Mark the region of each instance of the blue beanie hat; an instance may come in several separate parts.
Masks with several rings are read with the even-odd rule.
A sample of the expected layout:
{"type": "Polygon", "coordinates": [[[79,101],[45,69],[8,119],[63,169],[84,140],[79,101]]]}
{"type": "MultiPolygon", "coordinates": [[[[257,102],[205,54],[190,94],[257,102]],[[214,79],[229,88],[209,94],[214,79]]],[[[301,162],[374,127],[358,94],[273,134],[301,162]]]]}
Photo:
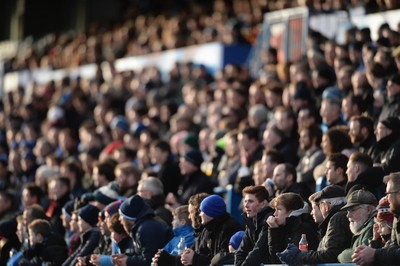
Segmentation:
{"type": "Polygon", "coordinates": [[[97,225],[98,219],[98,215],[100,210],[95,206],[90,204],[87,204],[87,205],[78,210],[78,216],[82,219],[87,223],[93,227],[97,225]]]}
{"type": "Polygon", "coordinates": [[[72,217],[72,213],[74,209],[74,203],[75,201],[73,200],[69,200],[71,201],[66,202],[62,209],[63,214],[70,218],[72,217]]]}
{"type": "Polygon", "coordinates": [[[201,200],[200,209],[203,212],[208,216],[213,218],[219,216],[220,216],[226,213],[226,206],[225,202],[223,198],[217,195],[213,195],[206,197],[202,202],[201,200]]]}
{"type": "Polygon", "coordinates": [[[197,166],[199,169],[203,161],[203,157],[200,151],[196,149],[188,151],[184,156],[184,159],[195,166],[197,166]]]}
{"type": "Polygon", "coordinates": [[[243,231],[239,231],[237,232],[233,235],[232,236],[230,239],[229,244],[230,245],[235,249],[233,250],[237,250],[239,247],[243,238],[245,232],[243,231]]]}
{"type": "Polygon", "coordinates": [[[121,205],[119,210],[119,214],[128,220],[135,221],[138,217],[139,214],[142,210],[145,205],[145,203],[143,199],[139,196],[135,195],[125,200],[121,205]]]}

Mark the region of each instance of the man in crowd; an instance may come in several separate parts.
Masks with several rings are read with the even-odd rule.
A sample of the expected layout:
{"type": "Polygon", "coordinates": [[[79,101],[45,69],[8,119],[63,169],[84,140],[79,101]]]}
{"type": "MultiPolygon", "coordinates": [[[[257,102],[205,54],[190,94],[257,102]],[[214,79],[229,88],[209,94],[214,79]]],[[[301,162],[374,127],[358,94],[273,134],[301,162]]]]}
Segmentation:
{"type": "Polygon", "coordinates": [[[400,208],[400,173],[392,173],[384,178],[385,183],[387,184],[386,189],[387,198],[389,202],[390,210],[395,216],[392,231],[391,240],[389,245],[379,249],[376,249],[363,245],[356,248],[352,257],[353,262],[359,265],[369,265],[373,263],[377,265],[386,265],[393,264],[399,261],[400,257],[400,237],[398,225],[399,220],[400,208]]]}
{"type": "Polygon", "coordinates": [[[375,137],[373,125],[374,123],[372,119],[368,117],[364,116],[354,116],[350,118],[349,127],[349,135],[352,143],[360,152],[367,153],[370,149],[376,142],[376,137],[375,137]]]}
{"type": "Polygon", "coordinates": [[[330,155],[327,160],[325,172],[326,176],[327,179],[330,184],[337,185],[343,188],[345,188],[347,183],[347,175],[346,175],[348,159],[347,156],[344,155],[340,153],[335,153],[331,155],[330,155]]]}
{"type": "Polygon", "coordinates": [[[268,230],[265,230],[266,220],[269,216],[273,214],[273,210],[268,205],[269,194],[264,186],[248,186],[242,191],[243,197],[243,203],[244,211],[243,215],[246,227],[244,236],[241,244],[235,254],[235,266],[256,265],[264,263],[268,263],[268,253],[265,251],[268,243],[268,230]]]}

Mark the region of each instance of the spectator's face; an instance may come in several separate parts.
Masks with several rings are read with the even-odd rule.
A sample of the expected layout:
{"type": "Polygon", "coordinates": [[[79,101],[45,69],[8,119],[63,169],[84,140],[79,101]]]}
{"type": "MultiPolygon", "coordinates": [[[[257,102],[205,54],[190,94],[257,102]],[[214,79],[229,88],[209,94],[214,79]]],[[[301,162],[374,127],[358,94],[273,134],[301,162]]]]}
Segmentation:
{"type": "Polygon", "coordinates": [[[263,176],[266,178],[271,178],[273,177],[273,173],[275,168],[277,164],[271,161],[271,160],[270,156],[267,156],[263,155],[261,162],[262,167],[263,171],[263,176]]]}
{"type": "Polygon", "coordinates": [[[254,166],[253,171],[253,178],[255,185],[262,185],[265,180],[263,173],[265,171],[263,171],[261,162],[257,162],[254,166]]]}
{"type": "Polygon", "coordinates": [[[199,227],[198,226],[197,219],[196,208],[191,204],[188,205],[189,219],[190,219],[192,223],[192,227],[195,228],[199,227]]]}
{"type": "Polygon", "coordinates": [[[300,132],[300,136],[299,143],[302,150],[305,151],[309,150],[312,146],[312,142],[309,136],[308,131],[309,130],[303,130],[300,132]]]}
{"type": "Polygon", "coordinates": [[[91,226],[80,217],[78,215],[78,228],[80,233],[82,234],[86,232],[90,229],[91,229],[91,226]]]}
{"type": "Polygon", "coordinates": [[[330,184],[336,184],[342,180],[338,179],[340,178],[338,170],[340,169],[338,168],[336,168],[334,162],[330,161],[327,161],[326,165],[325,172],[326,177],[330,184]]]}
{"type": "Polygon", "coordinates": [[[200,216],[202,225],[204,225],[211,221],[212,219],[213,221],[213,218],[207,215],[202,211],[200,211],[200,216]]]}
{"type": "Polygon", "coordinates": [[[68,192],[68,188],[60,182],[55,180],[52,180],[48,185],[48,193],[49,199],[53,200],[57,200],[59,199],[68,192]]]}
{"type": "Polygon", "coordinates": [[[103,221],[99,221],[98,224],[99,227],[102,235],[105,236],[110,236],[111,233],[109,229],[108,228],[106,221],[105,220],[103,221]]]}
{"type": "Polygon", "coordinates": [[[274,215],[275,221],[279,226],[282,226],[286,224],[286,218],[289,216],[290,212],[282,205],[278,205],[275,207],[275,211],[273,215],[274,215]]]}
{"type": "Polygon", "coordinates": [[[315,222],[315,223],[320,224],[322,223],[324,219],[322,215],[321,211],[318,204],[316,203],[312,203],[312,207],[311,214],[315,222]]]}
{"type": "Polygon", "coordinates": [[[346,172],[348,179],[349,182],[352,182],[356,180],[359,173],[359,168],[358,164],[354,162],[349,160],[347,164],[347,170],[346,172]]]}
{"type": "Polygon", "coordinates": [[[70,229],[70,224],[71,218],[64,213],[64,210],[61,214],[61,218],[63,226],[67,229],[70,229]]]}
{"type": "Polygon", "coordinates": [[[394,214],[399,214],[400,212],[400,191],[394,187],[394,185],[392,181],[390,181],[387,183],[386,192],[387,196],[390,206],[390,211],[394,214]]]}
{"type": "Polygon", "coordinates": [[[32,195],[30,194],[28,189],[23,189],[22,194],[22,200],[23,204],[25,207],[30,206],[36,203],[38,203],[36,197],[32,197],[32,195]]]}
{"type": "Polygon", "coordinates": [[[111,238],[114,242],[118,243],[125,238],[126,238],[126,235],[124,234],[120,234],[118,233],[113,230],[111,230],[111,238]]]}
{"type": "Polygon", "coordinates": [[[357,234],[363,228],[365,221],[369,218],[369,214],[368,210],[364,207],[360,205],[357,205],[347,209],[347,217],[350,223],[350,230],[351,230],[353,234],[357,234]]]}
{"type": "Polygon", "coordinates": [[[34,233],[33,231],[29,229],[28,232],[29,230],[29,241],[32,246],[42,242],[43,241],[43,237],[39,234],[34,233]]]}
{"type": "Polygon", "coordinates": [[[254,194],[246,194],[244,198],[244,200],[243,204],[244,210],[248,218],[252,218],[256,217],[257,213],[258,213],[266,206],[267,202],[266,200],[260,202],[255,196],[254,194]]]}
{"type": "Polygon", "coordinates": [[[186,175],[192,173],[197,170],[197,167],[192,164],[189,162],[183,157],[180,158],[179,168],[180,166],[180,171],[182,175],[186,175]]]}
{"type": "Polygon", "coordinates": [[[349,128],[349,133],[348,133],[350,137],[352,143],[355,144],[361,142],[363,139],[361,132],[360,123],[357,121],[350,121],[349,128]]]}
{"type": "Polygon", "coordinates": [[[21,221],[22,222],[18,222],[17,226],[17,230],[16,233],[18,238],[21,244],[22,243],[23,243],[25,235],[25,228],[23,222],[21,221]]]}
{"type": "Polygon", "coordinates": [[[279,165],[275,167],[273,175],[273,181],[275,185],[275,189],[279,191],[280,191],[284,190],[287,186],[287,178],[284,165],[279,165]]]}
{"type": "Polygon", "coordinates": [[[379,141],[385,137],[391,134],[392,132],[392,130],[388,129],[385,125],[379,122],[376,128],[375,132],[377,140],[378,141],[379,141]]]}
{"type": "Polygon", "coordinates": [[[104,175],[99,174],[99,169],[98,167],[94,167],[92,172],[92,176],[93,182],[94,187],[98,188],[100,187],[108,184],[108,181],[104,175]]]}
{"type": "Polygon", "coordinates": [[[287,113],[285,112],[276,112],[275,114],[275,118],[277,125],[277,127],[281,130],[285,132],[289,132],[292,130],[294,121],[290,118],[289,118],[287,113]]]}
{"type": "Polygon", "coordinates": [[[126,233],[129,234],[131,230],[131,228],[134,224],[135,223],[134,221],[130,221],[126,219],[121,215],[119,216],[119,220],[123,227],[126,233]]]}
{"type": "Polygon", "coordinates": [[[329,138],[325,133],[322,138],[321,147],[325,155],[330,155],[331,153],[331,146],[329,138]]]}
{"type": "Polygon", "coordinates": [[[352,103],[350,98],[348,97],[347,97],[343,99],[342,104],[342,111],[344,119],[347,121],[350,119],[353,114],[352,109],[352,103]]]}
{"type": "Polygon", "coordinates": [[[78,221],[78,217],[76,213],[73,213],[71,217],[71,220],[69,226],[70,224],[70,230],[74,233],[79,233],[78,221]]]}
{"type": "Polygon", "coordinates": [[[282,141],[282,139],[272,128],[268,128],[264,131],[263,136],[263,144],[265,148],[269,149],[273,148],[282,141]]]}

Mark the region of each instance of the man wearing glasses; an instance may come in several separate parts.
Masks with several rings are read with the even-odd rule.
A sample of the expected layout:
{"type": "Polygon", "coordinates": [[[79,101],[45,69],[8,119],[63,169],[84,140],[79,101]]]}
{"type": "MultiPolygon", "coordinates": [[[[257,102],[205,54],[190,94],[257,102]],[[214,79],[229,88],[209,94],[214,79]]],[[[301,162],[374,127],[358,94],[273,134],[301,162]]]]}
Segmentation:
{"type": "Polygon", "coordinates": [[[399,249],[400,241],[400,229],[398,221],[399,221],[400,209],[400,172],[392,173],[384,178],[384,182],[387,184],[386,189],[387,198],[389,202],[390,206],[390,211],[395,215],[392,231],[391,240],[389,245],[379,249],[375,249],[368,247],[364,245],[357,248],[356,249],[352,257],[354,263],[358,265],[369,265],[372,263],[379,265],[399,264],[400,252],[400,247],[399,249]]]}
{"type": "Polygon", "coordinates": [[[373,231],[374,219],[376,212],[376,207],[378,204],[376,197],[370,192],[364,189],[360,189],[353,192],[347,197],[347,203],[342,209],[347,211],[347,217],[350,223],[350,229],[353,234],[352,244],[350,248],[344,250],[338,255],[338,259],[340,263],[351,263],[354,250],[358,247],[362,245],[368,245],[368,241],[373,235],[373,231]]]}

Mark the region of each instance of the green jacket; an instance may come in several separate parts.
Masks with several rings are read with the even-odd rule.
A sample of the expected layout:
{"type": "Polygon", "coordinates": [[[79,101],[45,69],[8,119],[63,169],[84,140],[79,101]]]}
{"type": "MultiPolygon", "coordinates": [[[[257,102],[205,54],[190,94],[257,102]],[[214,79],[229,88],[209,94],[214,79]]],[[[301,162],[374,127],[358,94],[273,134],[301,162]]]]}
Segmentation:
{"type": "Polygon", "coordinates": [[[373,232],[374,218],[376,214],[376,211],[373,211],[370,216],[364,224],[363,228],[359,234],[355,235],[353,235],[351,248],[346,249],[341,252],[338,256],[338,261],[341,263],[352,263],[352,255],[354,250],[359,246],[364,245],[368,246],[368,240],[373,237],[373,232]]]}

